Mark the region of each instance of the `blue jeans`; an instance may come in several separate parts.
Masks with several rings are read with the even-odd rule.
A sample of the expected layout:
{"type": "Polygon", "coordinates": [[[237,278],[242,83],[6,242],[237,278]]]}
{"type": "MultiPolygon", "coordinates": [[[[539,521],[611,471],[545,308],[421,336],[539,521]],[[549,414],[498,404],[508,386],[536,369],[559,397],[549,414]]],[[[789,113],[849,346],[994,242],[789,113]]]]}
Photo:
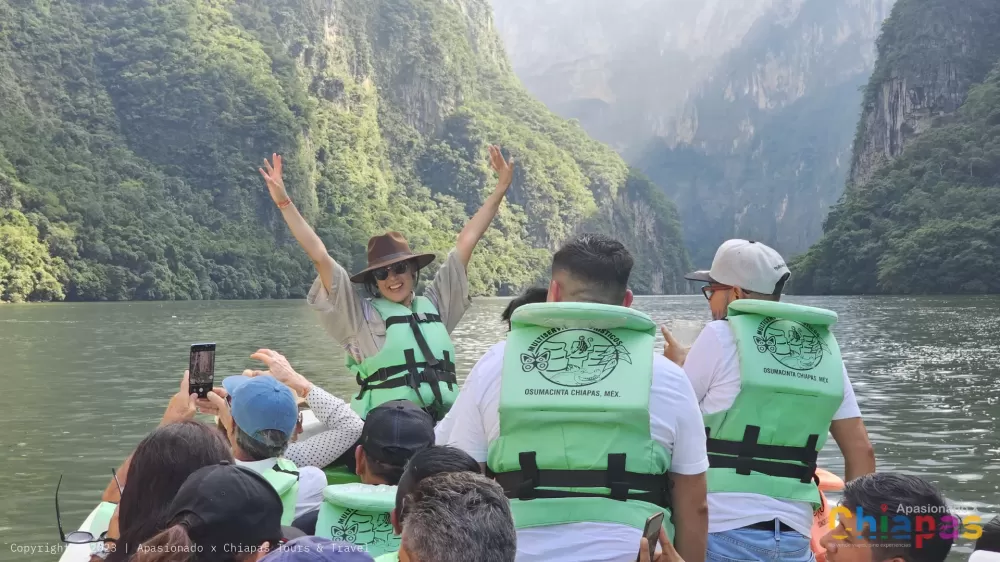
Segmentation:
{"type": "Polygon", "coordinates": [[[793,531],[787,532],[771,531],[744,527],[708,535],[707,550],[707,562],[772,562],[776,561],[801,562],[816,562],[810,544],[810,538],[793,531]]]}

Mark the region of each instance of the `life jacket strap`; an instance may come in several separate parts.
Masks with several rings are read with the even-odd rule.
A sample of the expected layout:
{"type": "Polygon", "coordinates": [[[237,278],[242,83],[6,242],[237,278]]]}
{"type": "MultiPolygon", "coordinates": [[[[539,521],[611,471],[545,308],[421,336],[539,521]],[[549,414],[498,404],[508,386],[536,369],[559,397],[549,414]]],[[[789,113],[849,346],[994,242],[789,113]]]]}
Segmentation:
{"type": "Polygon", "coordinates": [[[442,323],[442,318],[439,314],[427,313],[414,313],[409,315],[392,316],[385,320],[385,327],[388,328],[396,324],[410,324],[411,322],[422,323],[442,323]]]}
{"type": "Polygon", "coordinates": [[[756,472],[770,476],[797,479],[804,484],[818,479],[816,474],[818,455],[817,447],[819,435],[813,434],[808,437],[804,447],[769,445],[758,443],[761,428],[759,426],[747,425],[741,442],[711,438],[711,430],[706,427],[708,457],[711,468],[736,469],[737,474],[746,475],[756,472]],[[792,464],[776,461],[792,461],[802,464],[792,464]]]}
{"type": "Polygon", "coordinates": [[[277,463],[271,468],[276,472],[278,472],[293,475],[295,475],[297,480],[300,474],[298,470],[287,470],[283,468],[277,463]]]}
{"type": "Polygon", "coordinates": [[[445,350],[443,360],[436,363],[437,367],[433,367],[426,361],[416,362],[414,349],[408,349],[404,351],[405,364],[379,369],[366,378],[362,378],[360,373],[355,376],[360,389],[357,399],[361,399],[367,391],[378,389],[390,389],[408,386],[417,391],[422,382],[432,383],[432,391],[436,391],[439,396],[438,382],[448,383],[450,391],[453,384],[457,384],[455,365],[451,358],[450,353],[445,350]],[[407,376],[398,376],[405,373],[407,376]]]}
{"type": "Polygon", "coordinates": [[[650,474],[629,472],[625,470],[625,454],[608,454],[608,469],[598,470],[543,470],[538,468],[535,451],[519,453],[520,470],[496,474],[487,468],[487,474],[495,479],[503,488],[507,497],[512,499],[527,500],[539,498],[560,498],[593,497],[623,501],[632,500],[643,501],[670,508],[669,478],[667,474],[650,474]],[[547,489],[539,488],[607,488],[611,493],[604,493],[547,489]],[[631,492],[640,489],[639,493],[631,492]]]}

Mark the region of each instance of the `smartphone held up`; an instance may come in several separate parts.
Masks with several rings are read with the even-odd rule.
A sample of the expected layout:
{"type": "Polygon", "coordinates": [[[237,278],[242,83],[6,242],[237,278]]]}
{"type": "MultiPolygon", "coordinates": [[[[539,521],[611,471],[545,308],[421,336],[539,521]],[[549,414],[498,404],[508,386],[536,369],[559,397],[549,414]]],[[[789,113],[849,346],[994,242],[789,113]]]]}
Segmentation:
{"type": "MultiPolygon", "coordinates": [[[[658,512],[647,519],[644,527],[643,536],[647,539],[648,547],[648,560],[652,560],[655,554],[656,546],[658,542],[660,530],[665,516],[664,512],[658,512]]],[[[642,552],[640,551],[637,561],[642,560],[642,552]]]]}
{"type": "Polygon", "coordinates": [[[214,368],[216,344],[212,343],[192,344],[190,351],[188,389],[189,393],[197,394],[198,398],[207,398],[207,394],[214,386],[214,368]]]}

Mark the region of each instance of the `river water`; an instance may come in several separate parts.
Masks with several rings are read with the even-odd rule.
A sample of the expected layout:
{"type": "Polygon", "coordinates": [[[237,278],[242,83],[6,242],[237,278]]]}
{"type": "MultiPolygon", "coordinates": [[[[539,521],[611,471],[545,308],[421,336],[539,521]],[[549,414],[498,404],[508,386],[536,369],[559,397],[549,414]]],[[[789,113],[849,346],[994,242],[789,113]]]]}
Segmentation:
{"type": "MultiPolygon", "coordinates": [[[[114,468],[158,422],[187,365],[189,344],[208,341],[217,342],[216,378],[256,365],[248,356],[262,346],[286,353],[292,365],[313,381],[345,398],[356,388],[343,365],[343,355],[321,329],[316,314],[301,301],[212,302],[40,304],[0,306],[0,360],[5,368],[0,404],[0,482],[4,482],[0,510],[0,560],[53,560],[57,555],[21,555],[22,546],[58,544],[53,497],[57,479],[64,474],[60,500],[65,528],[76,528],[95,505],[114,468]]],[[[880,471],[892,470],[920,475],[934,482],[960,510],[979,512],[986,521],[1000,505],[1000,441],[997,437],[1000,395],[1000,297],[840,297],[788,299],[793,302],[833,309],[841,316],[835,328],[876,452],[880,471]]],[[[499,314],[507,302],[502,299],[478,299],[454,333],[462,377],[485,350],[504,336],[499,314]]],[[[707,302],[700,296],[637,298],[635,306],[674,328],[678,338],[690,343],[707,320],[707,302]]],[[[843,464],[832,438],[822,456],[823,466],[843,477],[843,464]]]]}

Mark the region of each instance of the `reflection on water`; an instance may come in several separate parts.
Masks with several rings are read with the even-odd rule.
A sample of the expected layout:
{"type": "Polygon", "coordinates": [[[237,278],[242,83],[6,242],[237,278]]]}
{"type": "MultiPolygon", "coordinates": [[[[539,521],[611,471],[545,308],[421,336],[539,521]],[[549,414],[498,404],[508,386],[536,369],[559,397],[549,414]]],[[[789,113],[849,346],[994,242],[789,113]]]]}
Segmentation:
{"type": "MultiPolygon", "coordinates": [[[[52,543],[57,540],[52,499],[57,477],[65,474],[60,500],[67,526],[76,527],[97,502],[111,472],[145,434],[156,425],[186,366],[190,343],[212,341],[217,342],[217,374],[236,373],[253,364],[248,355],[266,345],[285,353],[295,367],[316,382],[346,399],[356,387],[343,365],[340,350],[320,328],[315,314],[300,301],[243,302],[0,305],[0,354],[6,367],[4,392],[0,393],[0,477],[8,486],[0,501],[0,536],[5,537],[0,559],[25,559],[11,552],[8,543],[52,543]]],[[[953,501],[991,516],[1000,500],[1000,444],[996,437],[1000,390],[1000,298],[877,298],[797,298],[790,301],[833,309],[841,315],[835,330],[877,453],[879,468],[923,475],[936,483],[953,501]]],[[[481,354],[505,335],[499,317],[506,300],[480,299],[454,333],[462,377],[481,354]]],[[[635,306],[669,326],[681,343],[691,343],[708,318],[707,303],[699,296],[638,298],[635,306]]],[[[822,457],[824,466],[841,475],[844,466],[831,441],[822,457]]]]}

